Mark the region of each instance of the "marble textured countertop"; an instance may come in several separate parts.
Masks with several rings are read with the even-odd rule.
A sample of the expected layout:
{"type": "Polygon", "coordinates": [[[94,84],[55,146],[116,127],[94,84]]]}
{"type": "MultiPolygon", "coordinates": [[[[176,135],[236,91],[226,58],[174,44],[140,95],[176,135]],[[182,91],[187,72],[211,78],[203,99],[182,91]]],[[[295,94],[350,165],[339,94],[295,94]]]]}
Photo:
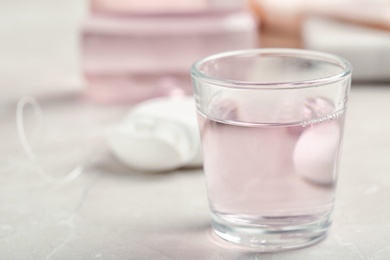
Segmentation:
{"type": "MultiPolygon", "coordinates": [[[[55,184],[45,181],[32,166],[22,149],[16,132],[15,115],[15,105],[12,101],[2,106],[0,161],[0,259],[265,259],[337,259],[350,260],[361,259],[384,260],[390,258],[390,207],[388,201],[390,197],[390,85],[352,86],[346,126],[333,226],[327,238],[318,244],[305,249],[273,254],[260,254],[235,251],[217,244],[210,234],[210,220],[202,169],[191,169],[159,174],[136,172],[121,165],[106,149],[103,134],[105,129],[119,121],[126,111],[126,107],[107,107],[91,104],[75,95],[40,98],[45,114],[45,128],[34,150],[41,165],[53,176],[62,176],[81,163],[86,167],[82,175],[72,182],[64,184],[55,184]]],[[[26,121],[27,135],[31,134],[33,122],[27,108],[26,121]]]]}
{"type": "MultiPolygon", "coordinates": [[[[319,244],[304,249],[274,254],[245,253],[228,249],[216,243],[210,234],[210,220],[203,174],[201,169],[182,170],[161,174],[135,172],[121,165],[106,149],[104,135],[106,128],[120,121],[129,107],[99,106],[87,102],[76,94],[59,94],[78,84],[77,37],[76,31],[84,12],[83,1],[55,1],[51,0],[23,1],[5,0],[0,3],[0,72],[0,259],[198,259],[203,259],[322,260],[333,259],[354,260],[359,259],[390,260],[390,84],[353,86],[347,118],[333,226],[327,238],[319,244]],[[33,146],[38,162],[50,174],[57,177],[65,175],[78,165],[85,164],[85,171],[71,183],[55,184],[45,181],[37,172],[22,149],[16,130],[15,115],[17,99],[25,94],[32,94],[38,97],[45,114],[44,127],[33,146]]],[[[33,144],[33,123],[31,111],[26,110],[26,131],[33,144]]]]}

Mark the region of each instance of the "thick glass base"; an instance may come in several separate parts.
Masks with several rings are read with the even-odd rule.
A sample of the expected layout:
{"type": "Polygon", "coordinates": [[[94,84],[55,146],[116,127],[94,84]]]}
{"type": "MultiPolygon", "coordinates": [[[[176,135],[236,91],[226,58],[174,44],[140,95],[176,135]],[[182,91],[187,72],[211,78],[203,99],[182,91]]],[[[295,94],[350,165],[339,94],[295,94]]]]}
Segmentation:
{"type": "Polygon", "coordinates": [[[213,230],[217,236],[228,242],[232,246],[236,248],[250,251],[265,252],[271,252],[302,248],[317,243],[326,237],[327,231],[330,225],[330,219],[329,214],[318,216],[309,216],[305,215],[299,216],[275,217],[262,217],[252,221],[238,222],[228,216],[214,213],[212,223],[213,230]]]}

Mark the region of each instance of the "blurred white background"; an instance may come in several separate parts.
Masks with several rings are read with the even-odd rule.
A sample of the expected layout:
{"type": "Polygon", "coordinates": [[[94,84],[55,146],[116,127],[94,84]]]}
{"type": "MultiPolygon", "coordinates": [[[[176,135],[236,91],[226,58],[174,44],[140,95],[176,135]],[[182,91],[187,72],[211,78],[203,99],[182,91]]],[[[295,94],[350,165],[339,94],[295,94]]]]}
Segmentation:
{"type": "MultiPolygon", "coordinates": [[[[64,91],[83,90],[83,84],[79,54],[80,41],[79,37],[81,26],[88,12],[88,0],[70,0],[66,1],[58,0],[0,0],[0,102],[7,100],[15,101],[23,95],[37,95],[43,93],[64,91]]],[[[368,1],[364,0],[320,1],[315,2],[302,0],[288,1],[247,0],[259,6],[253,10],[260,16],[262,33],[260,37],[262,47],[305,47],[335,53],[350,59],[355,68],[354,73],[355,77],[367,71],[361,78],[367,81],[372,79],[389,80],[384,73],[390,65],[390,31],[390,0],[368,1]],[[320,22],[310,19],[313,15],[352,21],[351,27],[340,26],[336,23],[320,22]],[[361,23],[369,24],[383,29],[368,28],[354,29],[361,23]],[[366,43],[371,36],[372,39],[368,45],[359,40],[351,40],[350,34],[356,38],[360,35],[366,43]],[[368,56],[371,62],[366,62],[368,56]],[[375,63],[376,68],[370,65],[375,63]]],[[[144,0],[143,2],[153,5],[153,0],[144,0]]]]}
{"type": "Polygon", "coordinates": [[[87,2],[83,0],[72,0],[68,1],[56,0],[1,0],[0,5],[0,101],[14,99],[26,94],[32,94],[53,89],[60,89],[64,90],[80,88],[82,84],[79,70],[78,49],[78,33],[80,25],[87,11],[87,2]]]}

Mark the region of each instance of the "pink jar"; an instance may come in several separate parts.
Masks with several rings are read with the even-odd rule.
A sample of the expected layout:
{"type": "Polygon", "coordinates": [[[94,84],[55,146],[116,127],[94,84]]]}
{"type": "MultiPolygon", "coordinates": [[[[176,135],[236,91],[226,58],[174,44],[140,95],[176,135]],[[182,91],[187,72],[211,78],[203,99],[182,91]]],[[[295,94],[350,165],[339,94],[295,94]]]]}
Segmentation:
{"type": "Polygon", "coordinates": [[[201,1],[189,1],[188,8],[184,8],[183,4],[175,7],[168,4],[174,0],[167,1],[163,6],[154,6],[148,9],[146,3],[143,7],[130,4],[136,1],[112,1],[96,0],[91,3],[92,12],[83,25],[81,41],[81,54],[83,70],[87,94],[91,99],[103,103],[134,103],[157,96],[184,95],[192,93],[192,88],[190,83],[189,70],[193,62],[205,56],[215,53],[230,50],[252,48],[257,46],[257,24],[250,12],[245,7],[234,5],[221,5],[216,3],[201,1]]]}

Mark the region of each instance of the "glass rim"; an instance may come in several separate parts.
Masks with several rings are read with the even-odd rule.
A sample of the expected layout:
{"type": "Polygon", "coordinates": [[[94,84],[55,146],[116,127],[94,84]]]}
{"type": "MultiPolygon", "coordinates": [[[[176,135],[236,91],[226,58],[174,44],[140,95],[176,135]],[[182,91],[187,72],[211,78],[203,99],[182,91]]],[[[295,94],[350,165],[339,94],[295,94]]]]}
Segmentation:
{"type": "Polygon", "coordinates": [[[285,48],[256,48],[254,49],[237,50],[218,53],[208,56],[197,61],[191,66],[191,75],[207,83],[224,86],[224,87],[244,89],[285,89],[308,88],[337,82],[351,75],[352,71],[352,65],[345,59],[339,56],[333,54],[317,51],[303,49],[285,48]],[[258,81],[246,81],[234,80],[227,78],[222,78],[210,76],[200,71],[198,68],[208,62],[222,58],[235,57],[244,56],[242,55],[254,54],[283,57],[299,57],[299,55],[304,55],[313,59],[314,60],[322,61],[339,66],[342,71],[333,75],[314,79],[287,81],[264,82],[258,81]]]}

